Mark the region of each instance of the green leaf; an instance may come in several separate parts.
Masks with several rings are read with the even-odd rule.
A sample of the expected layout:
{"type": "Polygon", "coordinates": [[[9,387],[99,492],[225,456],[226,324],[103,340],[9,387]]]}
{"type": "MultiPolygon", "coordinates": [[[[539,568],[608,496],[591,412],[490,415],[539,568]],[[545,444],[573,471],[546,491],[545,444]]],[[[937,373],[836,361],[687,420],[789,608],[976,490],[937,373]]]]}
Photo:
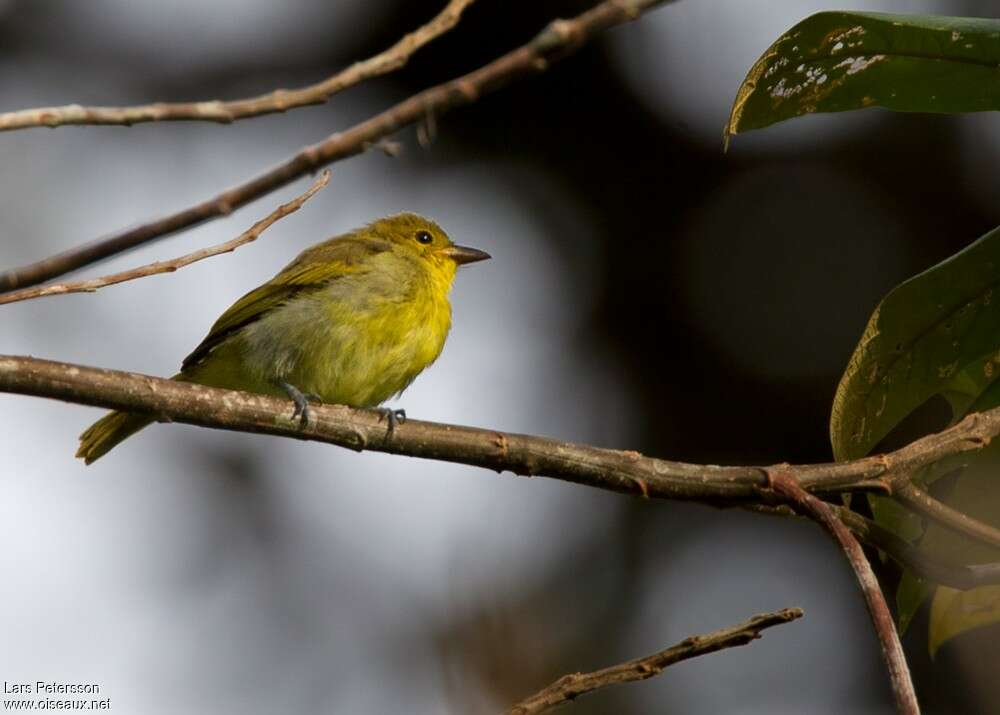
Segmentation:
{"type": "Polygon", "coordinates": [[[999,20],[850,12],[821,12],[802,21],[785,33],[758,59],[739,88],[725,131],[725,137],[766,126],[808,113],[845,111],[877,106],[899,111],[944,113],[1000,110],[1000,24],[999,20]]]}
{"type": "Polygon", "coordinates": [[[897,502],[890,498],[878,496],[871,496],[870,505],[875,521],[910,543],[917,541],[924,534],[924,526],[922,520],[915,514],[907,510],[897,502]]]}
{"type": "MultiPolygon", "coordinates": [[[[940,393],[951,406],[953,424],[971,412],[981,412],[1000,405],[1000,353],[992,352],[987,355],[976,359],[957,372],[940,393]]],[[[923,486],[931,485],[940,478],[967,467],[983,458],[985,450],[977,453],[959,453],[948,456],[923,469],[916,481],[923,486]]]]}
{"type": "Polygon", "coordinates": [[[830,432],[835,458],[842,461],[865,455],[910,413],[937,393],[951,397],[953,407],[959,405],[957,394],[963,389],[975,393],[985,379],[1000,373],[1000,289],[1000,229],[994,229],[960,252],[894,288],[876,308],[837,388],[831,417],[830,432]],[[979,375],[971,371],[978,365],[979,375]]]}
{"type": "Polygon", "coordinates": [[[902,576],[896,595],[896,601],[900,636],[904,634],[923,601],[935,591],[933,585],[918,577],[910,571],[905,571],[902,576]]]}
{"type": "MultiPolygon", "coordinates": [[[[837,460],[863,456],[932,396],[941,395],[951,405],[953,422],[968,414],[1000,405],[1000,290],[1000,239],[1000,227],[987,234],[962,251],[894,288],[876,308],[837,388],[831,419],[831,439],[837,460]]],[[[906,572],[896,595],[901,628],[905,626],[927,596],[933,593],[928,644],[932,653],[949,639],[968,630],[1000,621],[1000,586],[981,587],[964,592],[920,581],[906,572]]],[[[1000,526],[1000,441],[975,454],[955,455],[924,470],[918,481],[927,484],[962,467],[952,493],[942,499],[946,504],[986,523],[1000,526]]],[[[885,497],[871,497],[874,520],[911,542],[919,541],[922,552],[955,565],[1000,560],[1000,550],[985,547],[933,523],[925,529],[915,515],[885,497]]]]}
{"type": "Polygon", "coordinates": [[[936,589],[931,605],[928,649],[933,658],[937,650],[947,640],[970,630],[991,625],[1000,621],[1000,586],[985,586],[962,592],[948,587],[941,586],[936,589]]]}
{"type": "Polygon", "coordinates": [[[1000,364],[1000,354],[992,354],[983,359],[978,360],[970,365],[974,375],[970,376],[972,388],[970,392],[975,394],[975,398],[972,402],[964,411],[956,412],[956,417],[975,412],[980,412],[1000,406],[1000,364]]]}

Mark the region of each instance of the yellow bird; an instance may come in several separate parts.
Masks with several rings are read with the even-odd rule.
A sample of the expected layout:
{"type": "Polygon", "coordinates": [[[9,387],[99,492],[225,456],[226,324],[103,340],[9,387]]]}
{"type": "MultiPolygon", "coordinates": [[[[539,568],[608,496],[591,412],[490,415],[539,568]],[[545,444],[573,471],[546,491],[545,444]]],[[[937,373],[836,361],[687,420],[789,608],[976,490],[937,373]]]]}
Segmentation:
{"type": "MultiPolygon", "coordinates": [[[[451,326],[451,311],[448,296],[458,266],[490,258],[486,252],[454,244],[436,223],[410,212],[384,218],[306,249],[271,280],[242,297],[217,320],[202,343],[183,361],[181,371],[171,379],[223,388],[289,397],[296,403],[293,415],[308,419],[308,399],[357,407],[374,407],[402,391],[439,356],[451,326]]],[[[82,433],[77,456],[90,463],[154,420],[143,414],[113,411],[82,433]]],[[[391,430],[402,411],[384,410],[391,430]]]]}

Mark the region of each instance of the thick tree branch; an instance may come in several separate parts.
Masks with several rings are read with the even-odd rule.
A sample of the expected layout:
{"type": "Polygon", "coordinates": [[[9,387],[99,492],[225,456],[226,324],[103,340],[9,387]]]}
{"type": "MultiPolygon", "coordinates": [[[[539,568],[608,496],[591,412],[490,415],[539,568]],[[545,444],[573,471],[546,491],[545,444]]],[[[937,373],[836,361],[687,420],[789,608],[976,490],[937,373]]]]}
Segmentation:
{"type": "Polygon", "coordinates": [[[297,211],[304,203],[329,182],[331,172],[326,168],[307,191],[295,199],[280,206],[239,236],[231,240],[215,246],[198,250],[172,260],[155,262],[132,269],[89,280],[77,281],[30,288],[0,294],[0,305],[46,296],[82,292],[93,292],[103,287],[145,277],[174,271],[207,258],[233,251],[242,246],[255,240],[275,222],[297,211]]]}
{"type": "Polygon", "coordinates": [[[565,675],[544,689],[515,705],[508,711],[508,715],[536,715],[573,700],[581,695],[612,685],[648,679],[661,673],[665,668],[678,662],[724,649],[749,644],[759,637],[764,629],[796,620],[804,614],[801,609],[792,608],[756,616],[741,624],[703,635],[689,637],[677,644],[657,653],[592,672],[565,675]]]}
{"type": "MultiPolygon", "coordinates": [[[[331,405],[317,405],[309,411],[313,418],[304,428],[290,418],[291,409],[289,401],[262,395],[224,390],[137,374],[18,356],[0,356],[0,391],[54,398],[71,402],[153,414],[158,421],[175,421],[221,429],[262,433],[330,443],[356,450],[365,449],[466,464],[528,476],[540,475],[608,490],[650,497],[698,501],[725,506],[760,501],[760,489],[767,486],[775,467],[702,465],[651,458],[637,452],[606,449],[533,436],[410,420],[396,428],[391,440],[387,439],[385,426],[376,412],[331,405]]],[[[986,412],[973,414],[948,429],[923,438],[891,453],[844,462],[779,467],[808,491],[827,494],[887,488],[886,484],[950,455],[979,449],[1000,431],[1000,407],[986,412]]]]}
{"type": "Polygon", "coordinates": [[[919,715],[919,708],[912,682],[895,625],[875,575],[859,543],[829,505],[809,493],[785,469],[777,469],[771,473],[770,487],[798,511],[809,516],[823,526],[840,546],[851,565],[864,596],[873,625],[881,645],[884,659],[888,669],[897,710],[900,715],[919,715]]]}
{"type": "Polygon", "coordinates": [[[37,284],[161,237],[228,214],[254,200],[328,164],[356,155],[404,127],[422,121],[458,106],[468,104],[518,78],[547,69],[551,63],[574,51],[599,32],[637,17],[642,13],[669,0],[607,0],[570,20],[556,20],[529,42],[473,72],[423,91],[387,110],[344,131],[336,133],[316,144],[306,147],[285,162],[212,198],[176,213],[25,266],[0,273],[0,292],[37,284]]]}
{"type": "Polygon", "coordinates": [[[451,0],[439,14],[426,24],[408,34],[382,53],[354,64],[338,73],[310,86],[289,90],[279,89],[263,95],[230,101],[213,100],[177,103],[158,103],[126,107],[86,107],[78,105],[47,107],[0,113],[0,131],[37,127],[54,127],[64,125],[124,125],[160,121],[205,121],[228,123],[241,119],[286,111],[304,106],[322,104],[333,95],[365,80],[391,72],[404,66],[415,52],[456,25],[465,9],[476,0],[451,0]]]}

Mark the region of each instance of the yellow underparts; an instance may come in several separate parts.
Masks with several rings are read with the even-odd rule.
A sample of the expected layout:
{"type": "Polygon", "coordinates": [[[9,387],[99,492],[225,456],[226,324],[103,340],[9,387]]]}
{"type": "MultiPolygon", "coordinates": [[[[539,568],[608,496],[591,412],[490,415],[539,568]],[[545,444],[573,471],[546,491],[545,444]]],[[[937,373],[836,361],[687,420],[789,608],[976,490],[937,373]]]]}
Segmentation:
{"type": "MultiPolygon", "coordinates": [[[[366,251],[356,238],[336,239],[308,250],[287,268],[294,273],[302,262],[325,252],[336,254],[330,260],[362,259],[325,279],[288,291],[288,297],[266,306],[246,323],[231,330],[172,379],[285,397],[284,382],[304,393],[314,395],[324,402],[359,407],[374,407],[405,388],[439,356],[450,328],[451,318],[448,296],[457,267],[454,260],[433,250],[413,250],[408,233],[402,243],[378,242],[388,248],[377,252],[366,251]]],[[[89,464],[153,420],[147,415],[111,412],[84,432],[77,455],[89,464]]],[[[273,280],[280,281],[289,274],[282,273],[273,280]]]]}
{"type": "Polygon", "coordinates": [[[375,259],[373,270],[339,279],[326,288],[291,300],[261,317],[219,345],[198,364],[185,371],[185,379],[202,384],[284,396],[280,383],[289,383],[302,392],[314,394],[324,402],[360,407],[375,406],[405,389],[413,379],[439,356],[450,328],[451,314],[447,297],[456,268],[451,260],[419,264],[391,252],[375,259]]]}

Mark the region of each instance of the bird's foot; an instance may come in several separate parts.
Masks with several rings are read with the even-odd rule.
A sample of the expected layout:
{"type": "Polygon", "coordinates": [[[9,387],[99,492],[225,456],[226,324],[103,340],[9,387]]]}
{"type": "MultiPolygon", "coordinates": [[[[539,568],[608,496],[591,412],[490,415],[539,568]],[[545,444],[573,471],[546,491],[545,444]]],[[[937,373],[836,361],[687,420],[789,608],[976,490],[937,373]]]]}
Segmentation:
{"type": "Polygon", "coordinates": [[[386,439],[391,438],[397,425],[406,422],[406,414],[405,410],[401,409],[394,410],[386,407],[375,408],[379,415],[379,421],[387,420],[387,428],[386,439]]]}
{"type": "Polygon", "coordinates": [[[310,417],[309,402],[321,402],[320,397],[312,393],[304,393],[290,383],[280,381],[279,385],[294,403],[294,409],[292,415],[292,420],[299,416],[302,427],[309,423],[310,417]]]}

